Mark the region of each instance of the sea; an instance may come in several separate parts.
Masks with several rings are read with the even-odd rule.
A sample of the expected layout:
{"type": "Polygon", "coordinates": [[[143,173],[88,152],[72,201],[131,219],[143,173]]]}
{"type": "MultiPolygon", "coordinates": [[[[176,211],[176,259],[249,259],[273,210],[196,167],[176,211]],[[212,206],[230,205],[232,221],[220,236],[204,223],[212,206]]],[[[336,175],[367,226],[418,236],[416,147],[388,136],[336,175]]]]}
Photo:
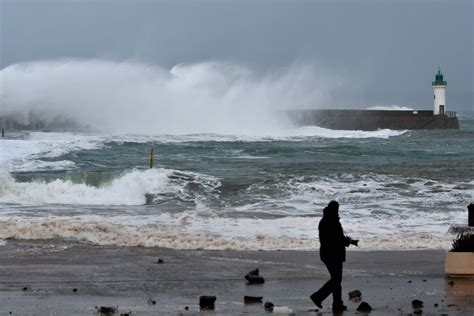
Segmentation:
{"type": "Polygon", "coordinates": [[[97,245],[164,247],[176,249],[250,250],[318,250],[318,225],[324,207],[333,199],[340,203],[340,219],[346,234],[360,240],[358,250],[449,249],[453,236],[447,232],[452,224],[467,224],[467,205],[474,202],[474,116],[459,116],[460,130],[401,130],[354,131],[332,130],[312,126],[296,127],[273,134],[217,133],[169,134],[163,133],[112,133],[85,131],[8,131],[0,141],[0,244],[4,245],[11,240],[60,240],[97,245]],[[154,149],[154,166],[150,168],[150,150],[154,149]]]}

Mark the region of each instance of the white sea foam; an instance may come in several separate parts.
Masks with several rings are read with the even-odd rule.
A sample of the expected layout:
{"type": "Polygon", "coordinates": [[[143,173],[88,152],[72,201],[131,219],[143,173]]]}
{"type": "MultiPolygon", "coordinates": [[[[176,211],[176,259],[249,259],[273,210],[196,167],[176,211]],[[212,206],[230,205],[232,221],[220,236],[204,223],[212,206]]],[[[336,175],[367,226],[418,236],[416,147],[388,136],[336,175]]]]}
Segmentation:
{"type": "Polygon", "coordinates": [[[393,130],[385,129],[373,131],[365,131],[333,130],[315,126],[307,126],[303,127],[281,129],[278,131],[269,131],[258,134],[236,134],[232,135],[222,134],[204,134],[182,135],[112,135],[105,138],[106,142],[126,143],[124,142],[143,143],[155,142],[162,143],[202,142],[261,142],[284,141],[292,141],[296,142],[305,141],[314,138],[385,138],[385,139],[402,135],[409,131],[403,130],[393,130]]]}
{"type": "MultiPolygon", "coordinates": [[[[145,194],[164,194],[169,193],[178,194],[184,185],[171,181],[169,177],[174,171],[167,169],[158,168],[143,171],[135,170],[129,172],[125,172],[119,177],[98,187],[93,186],[82,183],[75,183],[70,180],[64,180],[58,179],[48,182],[43,181],[21,182],[17,182],[8,172],[0,172],[0,203],[10,203],[31,205],[54,204],[85,205],[144,205],[146,202],[145,194]]],[[[219,185],[218,181],[214,179],[207,179],[206,176],[190,173],[186,174],[195,178],[202,178],[206,181],[219,185]]]]}
{"type": "MultiPolygon", "coordinates": [[[[277,179],[271,184],[266,182],[253,184],[248,189],[249,194],[259,198],[259,202],[238,207],[238,211],[251,211],[256,208],[262,211],[270,205],[279,205],[278,210],[272,209],[267,211],[273,214],[285,215],[300,214],[314,214],[315,206],[321,208],[331,199],[337,200],[358,217],[371,217],[380,212],[395,215],[405,216],[410,213],[408,209],[414,209],[416,214],[435,210],[437,214],[451,215],[450,211],[459,209],[459,205],[469,204],[474,194],[474,188],[473,184],[447,183],[439,182],[426,179],[407,179],[395,176],[372,174],[357,177],[341,174],[337,179],[328,177],[314,177],[310,176],[286,179],[277,179]],[[271,196],[267,195],[268,190],[276,192],[271,196]]],[[[417,221],[418,217],[414,216],[413,220],[417,221]]],[[[449,217],[445,219],[449,222],[449,217]]]]}
{"type": "Polygon", "coordinates": [[[366,108],[366,109],[371,110],[380,110],[405,111],[411,111],[414,109],[411,107],[396,105],[380,105],[378,106],[371,106],[366,108]]]}
{"type": "Polygon", "coordinates": [[[54,158],[73,151],[84,150],[97,149],[101,147],[103,143],[102,137],[85,134],[69,133],[54,133],[33,132],[25,134],[22,138],[8,139],[3,139],[0,143],[0,169],[11,171],[29,171],[52,170],[70,169],[74,168],[74,163],[70,161],[45,161],[40,158],[54,158]]]}
{"type": "Polygon", "coordinates": [[[315,126],[306,126],[294,130],[290,133],[290,137],[311,137],[334,138],[387,138],[395,136],[399,136],[407,132],[406,130],[399,131],[395,130],[384,129],[373,131],[362,131],[358,130],[354,131],[344,130],[333,130],[315,126]]]}
{"type": "Polygon", "coordinates": [[[22,164],[15,165],[11,164],[9,170],[17,172],[24,172],[26,171],[30,172],[39,171],[68,170],[75,169],[75,163],[71,161],[66,160],[56,161],[43,161],[39,159],[33,159],[35,160],[26,161],[22,164]]]}
{"type": "MultiPolygon", "coordinates": [[[[247,219],[241,222],[233,222],[228,219],[218,219],[214,224],[221,224],[226,226],[226,233],[216,233],[208,230],[209,226],[205,221],[193,223],[198,220],[198,216],[173,216],[165,215],[160,218],[134,217],[68,217],[64,218],[60,217],[34,218],[16,217],[0,220],[0,238],[21,239],[49,239],[56,238],[102,245],[159,247],[178,249],[246,250],[318,250],[319,244],[317,237],[317,223],[320,218],[292,218],[268,220],[255,220],[247,219]],[[296,235],[288,229],[296,224],[305,234],[296,235]],[[198,227],[206,225],[205,231],[200,231],[198,227]],[[262,232],[255,235],[255,231],[262,232]]],[[[431,249],[447,249],[452,238],[442,233],[432,234],[405,234],[396,232],[391,234],[381,235],[360,234],[360,247],[352,249],[361,250],[431,249]]]]}

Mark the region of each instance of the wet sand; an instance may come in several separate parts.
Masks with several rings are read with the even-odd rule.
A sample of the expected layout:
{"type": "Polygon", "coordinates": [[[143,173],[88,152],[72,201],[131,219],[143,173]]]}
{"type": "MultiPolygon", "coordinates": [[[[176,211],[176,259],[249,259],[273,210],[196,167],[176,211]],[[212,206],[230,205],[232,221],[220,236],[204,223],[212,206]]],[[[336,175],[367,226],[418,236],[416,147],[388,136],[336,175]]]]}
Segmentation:
{"type": "MultiPolygon", "coordinates": [[[[69,243],[62,241],[10,241],[0,248],[0,315],[78,315],[93,315],[97,313],[95,306],[118,306],[118,314],[132,311],[132,315],[148,315],[177,314],[188,315],[201,314],[199,307],[199,295],[217,295],[215,310],[201,313],[212,315],[266,315],[263,304],[244,305],[244,295],[263,296],[263,302],[270,301],[277,306],[288,306],[298,315],[332,315],[330,297],[323,304],[323,309],[318,312],[308,297],[328,279],[328,273],[320,261],[318,251],[259,251],[255,252],[229,251],[174,250],[158,248],[99,246],[69,243]],[[262,285],[247,285],[244,277],[246,273],[258,267],[266,282],[262,285]],[[165,263],[157,264],[158,259],[162,259],[165,263]]],[[[362,301],[368,302],[374,310],[369,315],[406,315],[414,312],[410,302],[416,298],[424,302],[423,315],[474,315],[474,279],[450,279],[444,275],[444,252],[437,250],[422,250],[418,251],[348,252],[347,261],[344,267],[343,297],[349,310],[342,315],[361,315],[355,311],[360,302],[352,302],[348,300],[347,292],[357,289],[362,292],[362,301]]]]}

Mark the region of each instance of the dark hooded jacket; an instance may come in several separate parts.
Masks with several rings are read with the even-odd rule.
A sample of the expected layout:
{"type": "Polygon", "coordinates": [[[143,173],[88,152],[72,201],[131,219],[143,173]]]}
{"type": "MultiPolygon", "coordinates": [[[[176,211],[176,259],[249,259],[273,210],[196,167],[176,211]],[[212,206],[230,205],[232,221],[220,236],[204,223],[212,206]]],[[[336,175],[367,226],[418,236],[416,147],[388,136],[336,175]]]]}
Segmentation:
{"type": "Polygon", "coordinates": [[[320,251],[320,257],[323,262],[344,262],[346,258],[346,252],[345,247],[349,246],[349,238],[345,236],[341,225],[339,221],[338,211],[326,207],[323,212],[323,217],[320,222],[318,227],[319,231],[320,251]]]}

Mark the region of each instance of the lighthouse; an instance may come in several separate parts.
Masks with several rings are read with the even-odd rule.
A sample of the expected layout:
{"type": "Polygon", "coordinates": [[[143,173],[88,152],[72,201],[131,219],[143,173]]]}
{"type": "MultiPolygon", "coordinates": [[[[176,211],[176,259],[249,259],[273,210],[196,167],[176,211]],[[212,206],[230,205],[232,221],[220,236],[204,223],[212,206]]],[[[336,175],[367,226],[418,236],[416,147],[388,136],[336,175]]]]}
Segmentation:
{"type": "Polygon", "coordinates": [[[446,98],[445,98],[447,83],[443,78],[443,74],[442,74],[440,69],[438,69],[438,71],[435,77],[435,81],[431,82],[434,90],[434,109],[433,114],[436,115],[442,115],[446,113],[446,98]]]}

